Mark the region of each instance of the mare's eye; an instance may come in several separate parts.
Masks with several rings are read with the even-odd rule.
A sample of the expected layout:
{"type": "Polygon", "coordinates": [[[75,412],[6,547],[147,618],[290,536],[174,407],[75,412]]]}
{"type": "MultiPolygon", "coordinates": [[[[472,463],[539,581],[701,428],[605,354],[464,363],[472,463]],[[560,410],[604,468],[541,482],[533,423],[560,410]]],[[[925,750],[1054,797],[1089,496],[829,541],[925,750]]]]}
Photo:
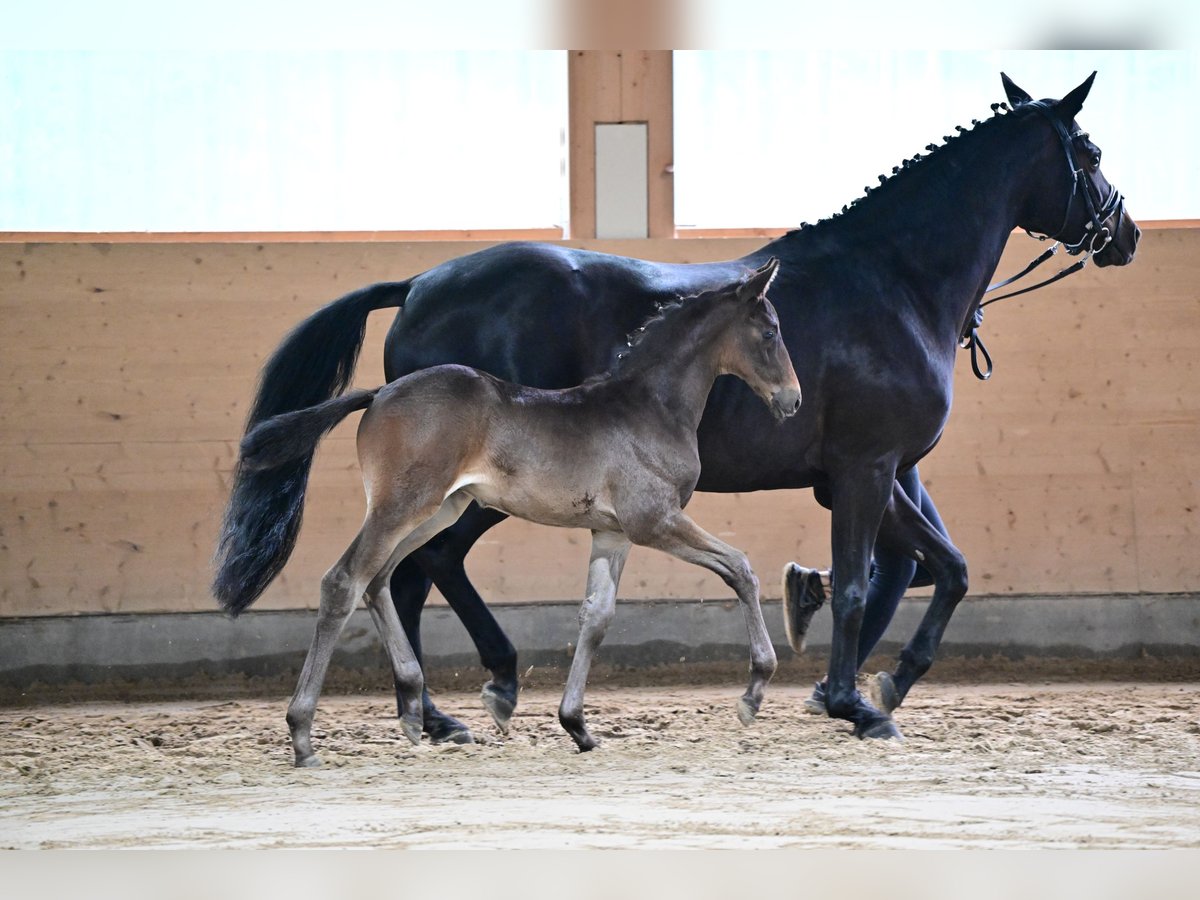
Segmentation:
{"type": "Polygon", "coordinates": [[[1101,153],[1097,151],[1090,157],[1090,165],[1093,171],[1098,170],[1101,163],[1101,153]]]}
{"type": "Polygon", "coordinates": [[[764,340],[772,340],[775,336],[775,331],[769,329],[764,331],[762,336],[764,340]]]}

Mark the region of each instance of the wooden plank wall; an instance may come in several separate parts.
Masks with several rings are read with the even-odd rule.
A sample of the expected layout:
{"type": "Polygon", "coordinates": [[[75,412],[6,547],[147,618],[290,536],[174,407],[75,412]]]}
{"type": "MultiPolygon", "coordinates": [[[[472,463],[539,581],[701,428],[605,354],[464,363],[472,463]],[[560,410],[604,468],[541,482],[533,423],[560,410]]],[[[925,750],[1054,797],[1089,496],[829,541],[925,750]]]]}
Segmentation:
{"type": "MultiPolygon", "coordinates": [[[[408,276],[480,243],[337,243],[0,244],[0,392],[0,616],[210,610],[209,562],[239,432],[260,364],[289,328],[324,302],[371,281],[408,276]]],[[[1200,378],[1200,229],[1147,231],[1137,263],[1122,270],[1093,268],[1027,298],[1015,298],[989,310],[985,331],[998,368],[991,383],[976,382],[962,358],[951,426],[921,471],[957,541],[971,561],[973,593],[1185,592],[1200,587],[1200,378]]],[[[727,496],[699,495],[692,508],[699,522],[750,553],[768,596],[778,596],[777,572],[788,558],[822,565],[828,561],[828,518],[804,491],[727,496]]],[[[320,575],[356,532],[364,508],[353,448],[352,422],[329,438],[317,460],[302,539],[290,567],[261,602],[263,608],[312,607],[320,575]]],[[[485,596],[501,603],[569,599],[583,591],[588,536],[509,521],[491,532],[470,557],[469,568],[485,596]]],[[[627,567],[622,596],[634,598],[725,598],[729,592],[713,577],[657,554],[637,551],[627,567]]],[[[737,256],[759,240],[588,242],[590,246],[665,260],[696,261],[737,256]]],[[[379,384],[383,336],[391,317],[381,312],[371,319],[357,383],[379,384]]],[[[1039,247],[1015,236],[999,271],[1015,272],[1039,247]]]]}

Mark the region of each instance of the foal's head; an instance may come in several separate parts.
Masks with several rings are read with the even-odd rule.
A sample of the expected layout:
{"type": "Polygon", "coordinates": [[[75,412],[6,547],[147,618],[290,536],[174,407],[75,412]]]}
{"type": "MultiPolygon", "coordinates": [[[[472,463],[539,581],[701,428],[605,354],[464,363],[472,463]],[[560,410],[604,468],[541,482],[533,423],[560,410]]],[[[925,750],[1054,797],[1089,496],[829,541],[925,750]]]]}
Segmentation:
{"type": "Polygon", "coordinates": [[[801,390],[787,350],[781,338],[777,313],[765,294],[779,267],[779,261],[773,258],[728,291],[735,310],[732,321],[725,331],[719,359],[720,371],[740,377],[770,408],[774,416],[780,420],[796,413],[801,405],[801,390]]]}

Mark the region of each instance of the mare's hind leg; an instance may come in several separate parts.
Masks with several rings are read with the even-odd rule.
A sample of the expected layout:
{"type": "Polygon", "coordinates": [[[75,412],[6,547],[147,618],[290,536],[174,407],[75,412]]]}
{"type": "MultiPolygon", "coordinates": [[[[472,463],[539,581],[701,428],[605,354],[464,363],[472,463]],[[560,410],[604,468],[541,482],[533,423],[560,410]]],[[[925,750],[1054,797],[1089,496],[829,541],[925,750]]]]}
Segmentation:
{"type": "Polygon", "coordinates": [[[347,620],[370,583],[388,561],[399,540],[434,510],[428,509],[419,516],[399,520],[385,511],[369,510],[364,525],[342,557],[322,578],[320,605],[315,633],[296,688],[288,708],[287,719],[298,768],[320,765],[311,744],[311,729],[317,701],[338,638],[347,620]]]}
{"type": "Polygon", "coordinates": [[[419,744],[423,723],[424,681],[420,662],[401,625],[389,588],[392,572],[407,556],[456,520],[471,501],[469,495],[459,492],[448,497],[436,512],[406,535],[395,548],[386,564],[378,571],[366,589],[366,603],[378,630],[393,670],[402,730],[412,743],[419,744]]]}
{"type": "MultiPolygon", "coordinates": [[[[491,678],[482,688],[481,699],[501,731],[506,733],[517,702],[518,686],[516,650],[468,578],[464,564],[465,557],[479,537],[507,516],[499,511],[470,506],[456,524],[440,534],[414,554],[414,558],[443,595],[472,638],[483,666],[491,672],[491,678]]],[[[441,713],[429,702],[425,706],[426,728],[433,737],[435,729],[443,729],[455,720],[441,713]]],[[[411,640],[418,626],[420,611],[402,610],[398,600],[397,607],[411,640]]]]}
{"type": "Polygon", "coordinates": [[[616,591],[631,544],[624,534],[594,531],[585,598],[579,613],[580,633],[559,712],[560,722],[576,743],[582,753],[593,749],[597,743],[586,727],[583,711],[583,701],[587,678],[593,658],[614,615],[616,591]]]}
{"type": "Polygon", "coordinates": [[[952,614],[968,589],[966,558],[931,524],[897,484],[880,527],[879,539],[914,558],[933,575],[935,587],[933,597],[917,630],[902,652],[894,674],[881,673],[874,678],[871,688],[873,698],[885,712],[890,712],[901,704],[913,685],[931,666],[952,614]]]}
{"type": "MultiPolygon", "coordinates": [[[[424,667],[420,619],[432,582],[416,560],[425,548],[421,548],[399,563],[393,572],[389,585],[390,595],[402,627],[419,663],[424,667]]],[[[457,719],[443,713],[434,706],[426,686],[422,691],[423,732],[434,742],[472,743],[473,738],[467,726],[457,719]]],[[[395,687],[398,715],[403,718],[405,698],[404,687],[397,683],[395,687]]]]}
{"type": "Polygon", "coordinates": [[[635,536],[636,543],[656,548],[715,572],[736,593],[743,610],[749,637],[751,658],[749,686],[737,705],[738,716],[743,725],[749,725],[758,714],[766,686],[773,675],[777,664],[776,654],[762,616],[758,581],[744,553],[707,533],[680,510],[664,522],[652,525],[635,536]]]}

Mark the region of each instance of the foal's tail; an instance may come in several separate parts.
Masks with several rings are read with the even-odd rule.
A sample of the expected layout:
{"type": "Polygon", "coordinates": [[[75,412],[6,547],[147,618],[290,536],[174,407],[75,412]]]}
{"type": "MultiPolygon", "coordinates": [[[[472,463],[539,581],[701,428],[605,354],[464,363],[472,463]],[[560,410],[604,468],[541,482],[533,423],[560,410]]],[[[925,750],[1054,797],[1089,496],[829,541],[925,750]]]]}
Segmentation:
{"type": "Polygon", "coordinates": [[[316,444],[324,433],[353,410],[366,407],[374,395],[355,392],[338,398],[351,381],[364,334],[367,317],[372,310],[402,306],[408,296],[409,282],[375,284],[352,293],[323,307],[295,328],[279,346],[264,367],[247,422],[242,457],[234,470],[231,494],[218,541],[213,591],[222,608],[233,616],[243,611],[261,594],[286,563],[298,537],[308,477],[316,444]],[[278,424],[270,420],[284,413],[293,417],[278,424]],[[261,422],[263,431],[254,436],[261,422]]]}
{"type": "Polygon", "coordinates": [[[243,439],[240,446],[240,465],[246,472],[259,472],[277,468],[295,460],[304,458],[311,459],[317,445],[325,435],[351,413],[369,407],[380,388],[369,390],[355,390],[309,408],[280,414],[255,425],[243,439]]]}
{"type": "Polygon", "coordinates": [[[369,407],[378,389],[354,391],[305,409],[281,414],[256,424],[243,439],[230,502],[225,515],[217,551],[217,568],[212,591],[224,610],[235,617],[257,599],[285,565],[293,549],[301,524],[308,476],[315,449],[322,437],[352,412],[369,407]]]}

